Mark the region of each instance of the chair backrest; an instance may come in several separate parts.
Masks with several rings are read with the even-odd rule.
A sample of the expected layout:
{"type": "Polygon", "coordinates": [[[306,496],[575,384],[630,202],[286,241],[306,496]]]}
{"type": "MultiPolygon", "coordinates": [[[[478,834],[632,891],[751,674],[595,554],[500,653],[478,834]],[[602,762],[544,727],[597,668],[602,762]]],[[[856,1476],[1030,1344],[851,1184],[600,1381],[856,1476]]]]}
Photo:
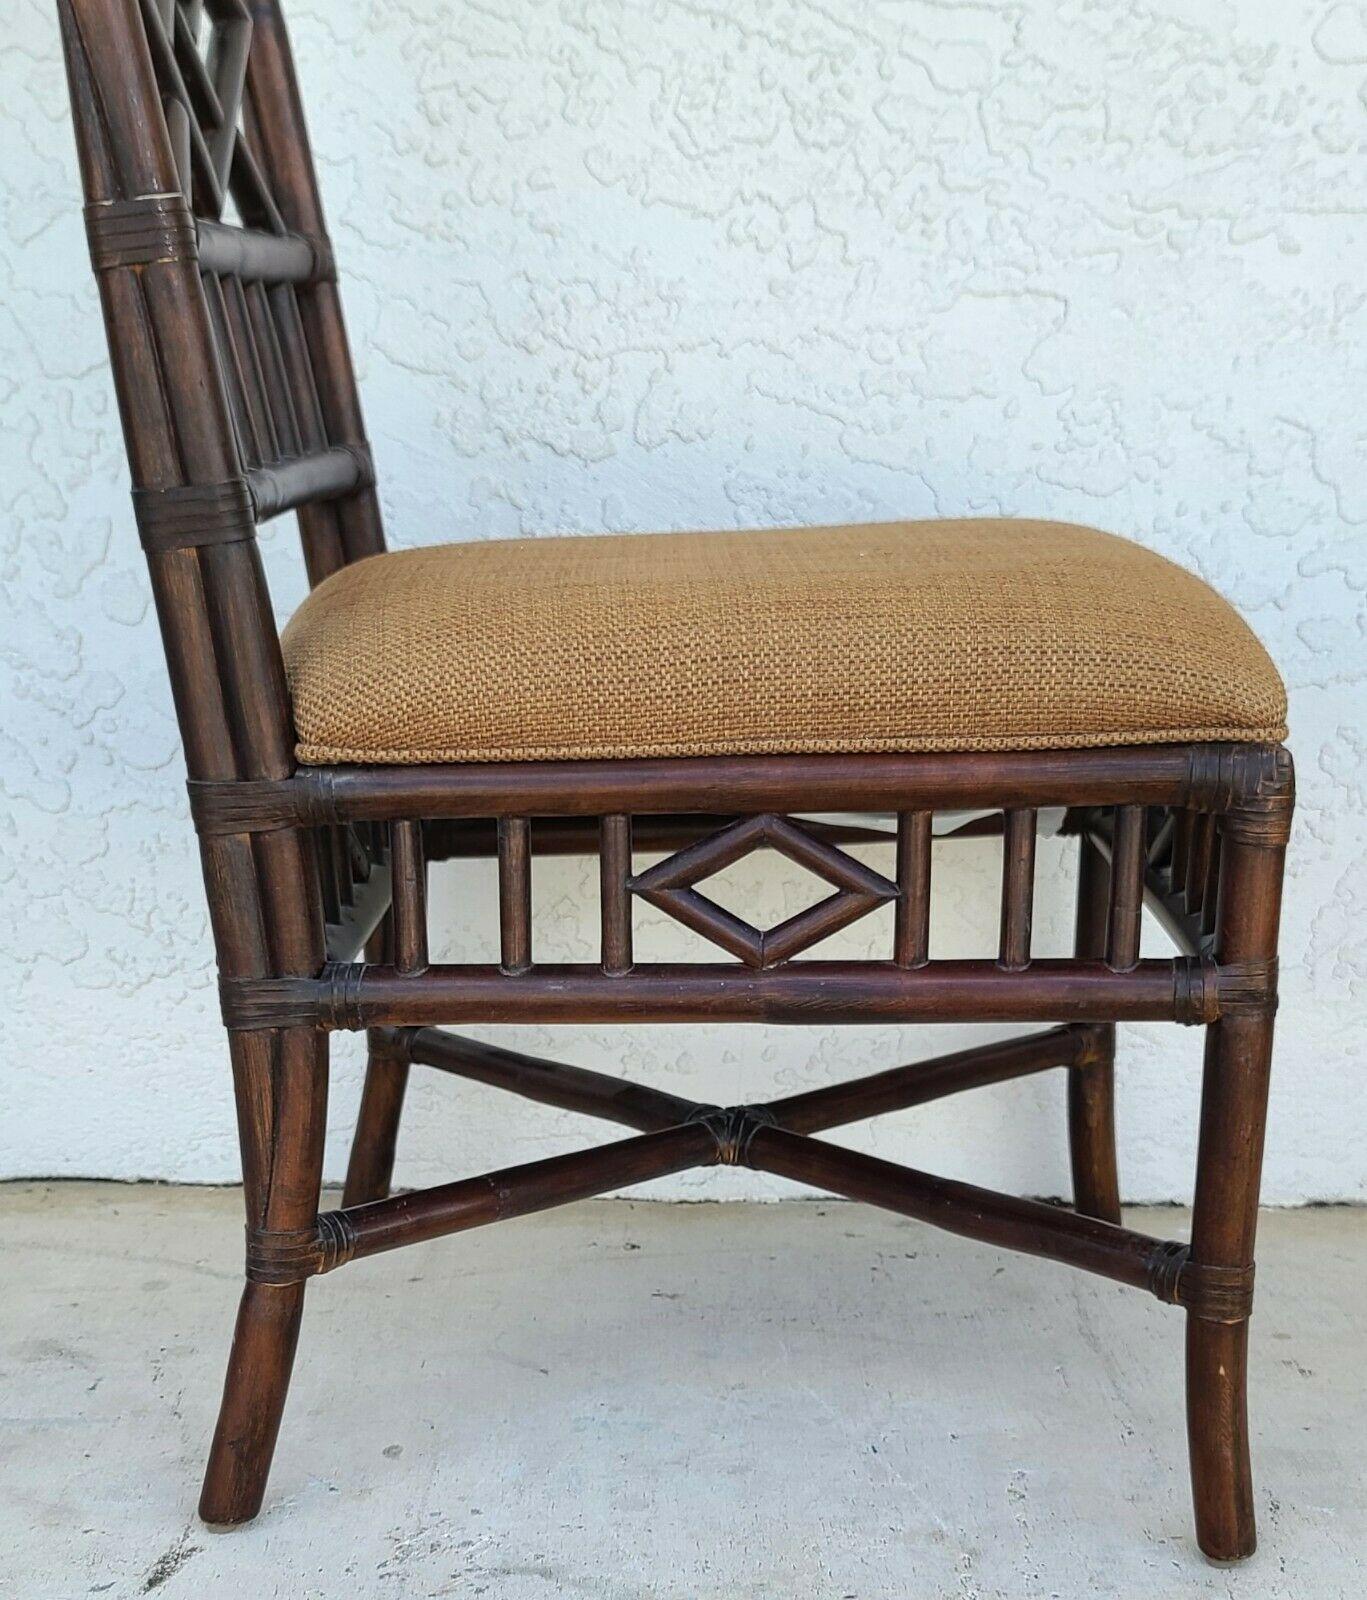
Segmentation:
{"type": "Polygon", "coordinates": [[[297,511],[310,582],[384,547],[378,504],[321,205],[286,33],[277,0],[58,0],[93,261],[100,289],[133,484],[136,521],[147,553],[191,778],[221,780],[282,777],[293,767],[291,724],[276,635],[255,540],[256,524],[283,511],[297,511]]]}

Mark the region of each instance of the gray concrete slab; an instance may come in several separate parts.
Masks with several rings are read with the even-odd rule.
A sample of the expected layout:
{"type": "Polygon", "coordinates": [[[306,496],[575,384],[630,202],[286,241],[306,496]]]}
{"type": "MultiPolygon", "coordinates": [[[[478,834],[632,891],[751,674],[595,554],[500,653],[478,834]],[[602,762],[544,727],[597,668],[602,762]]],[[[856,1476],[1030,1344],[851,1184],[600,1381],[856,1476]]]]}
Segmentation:
{"type": "MultiPolygon", "coordinates": [[[[311,1288],[299,1363],[266,1513],[248,1529],[216,1535],[195,1521],[194,1502],[238,1288],[240,1201],[235,1192],[70,1184],[0,1187],[6,1261],[0,1321],[4,1421],[0,1471],[0,1596],[19,1600],[217,1597],[489,1597],[493,1600],[716,1600],[1230,1596],[1334,1600],[1367,1592],[1367,1499],[1363,1478],[1367,1212],[1269,1212],[1263,1223],[1253,1382],[1262,1551],[1239,1570],[1206,1566],[1191,1542],[1181,1404],[1181,1317],[1147,1298],[1058,1268],[996,1253],[881,1213],[841,1204],[690,1206],[602,1201],[357,1264],[311,1288]]],[[[1182,1212],[1135,1213],[1148,1230],[1181,1235],[1182,1212]]]]}

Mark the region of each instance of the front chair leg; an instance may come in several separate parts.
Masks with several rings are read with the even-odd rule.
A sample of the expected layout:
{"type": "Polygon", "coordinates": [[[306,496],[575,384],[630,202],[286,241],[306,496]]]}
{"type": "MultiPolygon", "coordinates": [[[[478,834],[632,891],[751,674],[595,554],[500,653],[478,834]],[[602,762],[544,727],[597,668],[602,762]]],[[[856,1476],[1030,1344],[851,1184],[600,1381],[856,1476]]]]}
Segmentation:
{"type": "Polygon", "coordinates": [[[1187,1331],[1187,1399],[1189,1443],[1198,1544],[1206,1555],[1216,1561],[1236,1561],[1254,1552],[1256,1536],[1246,1399],[1248,1337],[1256,1227],[1275,1009],[1275,964],[1285,842],[1290,814],[1289,769],[1262,807],[1232,814],[1225,822],[1215,954],[1217,962],[1240,963],[1267,976],[1264,999],[1226,1015],[1208,1028],[1190,1261],[1209,1286],[1201,1301],[1189,1309],[1187,1331]]]}
{"type": "Polygon", "coordinates": [[[1232,1306],[1193,1309],[1188,1312],[1186,1371],[1189,1444],[1198,1544],[1212,1560],[1233,1561],[1250,1555],[1257,1546],[1247,1414],[1247,1358],[1253,1260],[1272,1028],[1269,1018],[1229,1018],[1210,1027],[1208,1035],[1191,1259],[1197,1266],[1214,1268],[1238,1299],[1232,1306]]]}
{"type": "Polygon", "coordinates": [[[304,1281],[272,1282],[271,1262],[305,1246],[316,1234],[326,1112],[327,1035],[317,1029],[235,1032],[232,1047],[248,1219],[248,1279],[240,1303],[222,1399],[199,1506],[200,1515],[208,1524],[237,1524],[256,1516],[262,1502],[290,1380],[303,1306],[304,1281]]]}

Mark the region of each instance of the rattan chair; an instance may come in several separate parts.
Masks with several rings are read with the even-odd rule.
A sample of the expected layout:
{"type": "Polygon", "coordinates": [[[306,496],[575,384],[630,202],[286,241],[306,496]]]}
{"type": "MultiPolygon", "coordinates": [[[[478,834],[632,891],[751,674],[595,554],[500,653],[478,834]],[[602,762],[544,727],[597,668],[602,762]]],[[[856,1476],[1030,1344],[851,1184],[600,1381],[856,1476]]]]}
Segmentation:
{"type": "Polygon", "coordinates": [[[135,519],[148,560],[189,771],[236,1086],[247,1212],[246,1279],[200,1508],[210,1523],[241,1523],[260,1509],[310,1278],[367,1255],[714,1162],[749,1166],[1152,1292],[1186,1312],[1189,1439],[1199,1544],[1212,1558],[1243,1558],[1255,1545],[1244,1387],[1255,1226],[1276,990],[1276,935],[1293,788],[1278,675],[1238,617],[1198,580],[1134,545],[1085,529],[1007,521],[455,545],[387,555],[328,241],[285,32],[276,0],[59,0],[88,221],[132,475],[135,519]],[[1011,1021],[1049,1025],[1024,1037],[757,1105],[711,1106],[437,1031],[437,1023],[1011,1021]],[[1066,1072],[1074,1209],[1009,1197],[837,1147],[813,1134],[970,1088],[1057,1068],[1066,1072]],[[1145,1236],[1121,1224],[1113,1133],[1114,1024],[1134,1019],[1205,1027],[1206,1053],[1191,1244],[1145,1236]],[[395,1135],[411,1063],[635,1129],[590,1149],[391,1197],[395,1135]],[[930,958],[931,845],[948,813],[1003,836],[1000,946],[972,960],[930,958]],[[601,868],[601,962],[548,966],[533,948],[528,884],[539,851],[595,853],[601,868]],[[427,957],[426,861],[497,854],[501,913],[488,964],[438,965],[427,957]],[[695,886],[758,848],[828,882],[830,897],[769,930],[750,927],[695,886]],[[1081,858],[1075,952],[1048,960],[1031,952],[1036,823],[1043,808],[1060,808],[1081,858]],[[369,1064],[342,1208],[319,1211],[330,1029],[368,1030],[369,1064]],[[259,522],[295,511],[312,591],[281,641],[254,539],[259,522]],[[644,900],[722,949],[725,960],[667,965],[633,960],[633,900],[644,900]],[[886,960],[794,959],[830,933],[890,902],[894,910],[886,960]],[[1178,954],[1140,959],[1140,912],[1147,898],[1178,954]],[[841,847],[886,835],[897,847],[887,877],[841,847]]]}

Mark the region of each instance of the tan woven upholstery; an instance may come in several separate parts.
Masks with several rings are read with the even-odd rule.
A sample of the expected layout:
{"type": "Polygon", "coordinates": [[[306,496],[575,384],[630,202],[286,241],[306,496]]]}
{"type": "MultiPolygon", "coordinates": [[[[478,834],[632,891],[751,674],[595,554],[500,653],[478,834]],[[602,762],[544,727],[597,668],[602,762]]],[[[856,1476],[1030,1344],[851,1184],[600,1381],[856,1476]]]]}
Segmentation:
{"type": "Polygon", "coordinates": [[[418,763],[781,752],[970,751],[1099,746],[1195,740],[1276,740],[1284,736],[1285,692],[1272,662],[1241,618],[1201,580],[1138,545],[1086,528],[1032,521],[970,520],[750,532],[550,538],[448,545],[377,556],[336,572],[307,599],[283,637],[302,762],[418,763]]]}

